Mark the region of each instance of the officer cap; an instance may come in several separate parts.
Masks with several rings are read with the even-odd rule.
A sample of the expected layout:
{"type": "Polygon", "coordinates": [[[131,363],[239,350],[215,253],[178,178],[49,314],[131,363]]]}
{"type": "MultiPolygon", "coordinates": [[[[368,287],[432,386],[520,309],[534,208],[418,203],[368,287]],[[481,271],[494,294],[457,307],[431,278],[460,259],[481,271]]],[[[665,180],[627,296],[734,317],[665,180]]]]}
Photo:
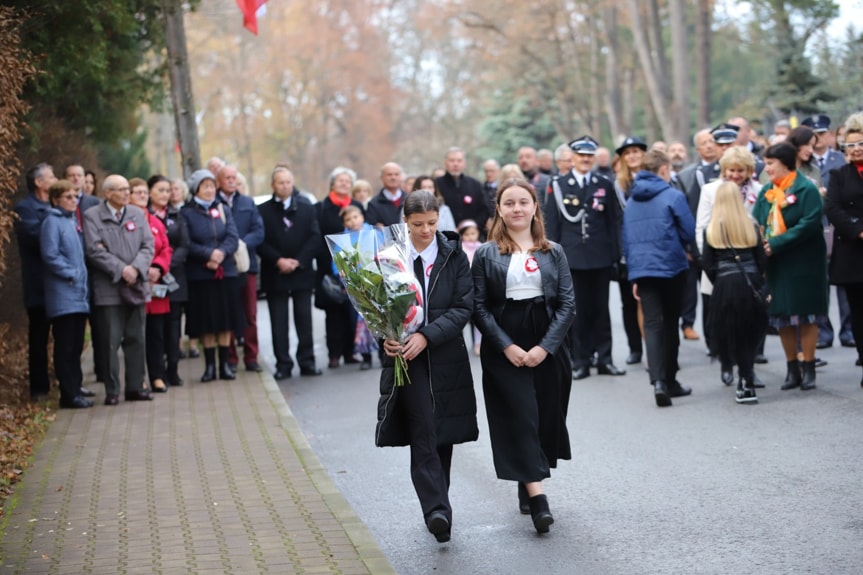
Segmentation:
{"type": "Polygon", "coordinates": [[[568,143],[569,147],[577,154],[590,155],[595,155],[598,148],[598,143],[588,135],[585,135],[568,143]]]}
{"type": "Polygon", "coordinates": [[[711,130],[711,134],[713,137],[715,143],[722,144],[729,144],[735,142],[739,131],[739,127],[728,123],[720,123],[711,130]]]}
{"type": "Polygon", "coordinates": [[[621,155],[623,151],[627,148],[632,147],[637,147],[643,150],[643,151],[647,151],[647,145],[645,141],[641,138],[636,136],[630,136],[623,140],[620,145],[615,151],[617,155],[621,155]]]}
{"type": "Polygon", "coordinates": [[[830,119],[827,115],[821,114],[817,114],[808,117],[802,120],[801,124],[810,128],[817,133],[822,133],[828,131],[830,127],[830,119]]]}

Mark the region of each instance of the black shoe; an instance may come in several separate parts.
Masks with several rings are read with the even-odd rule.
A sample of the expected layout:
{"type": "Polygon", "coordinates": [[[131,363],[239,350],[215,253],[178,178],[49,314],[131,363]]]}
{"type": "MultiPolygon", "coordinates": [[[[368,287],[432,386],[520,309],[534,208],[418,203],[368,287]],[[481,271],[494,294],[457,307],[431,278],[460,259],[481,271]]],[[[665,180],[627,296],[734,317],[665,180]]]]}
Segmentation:
{"type": "Polygon", "coordinates": [[[800,362],[796,360],[787,362],[787,372],[785,380],[780,390],[789,390],[800,386],[802,381],[802,375],[800,369],[800,362]]]}
{"type": "Polygon", "coordinates": [[[729,386],[733,384],[734,380],[734,375],[732,370],[725,370],[723,369],[721,373],[721,380],[724,385],[729,386]]]}
{"type": "Polygon", "coordinates": [[[149,391],[145,390],[138,391],[125,391],[125,401],[149,401],[153,400],[153,397],[149,391]]]}
{"type": "Polygon", "coordinates": [[[858,357],[855,362],[855,366],[861,367],[861,360],[859,356],[858,357]]]}
{"type": "Polygon", "coordinates": [[[115,406],[119,404],[119,399],[118,395],[112,394],[108,394],[105,399],[104,401],[104,405],[109,406],[115,406]]]}
{"type": "Polygon", "coordinates": [[[816,343],[816,349],[824,349],[832,347],[832,342],[820,342],[820,341],[816,343]]]}
{"type": "Polygon", "coordinates": [[[193,347],[189,349],[188,356],[190,358],[196,358],[200,357],[200,353],[196,347],[193,347]]]}
{"type": "Polygon", "coordinates": [[[580,380],[589,377],[590,373],[588,366],[583,366],[573,370],[573,374],[572,378],[575,380],[580,380]]]}
{"type": "Polygon", "coordinates": [[[748,378],[741,377],[737,387],[735,401],[740,404],[754,404],[758,402],[758,400],[752,380],[748,378]]]}
{"type": "Polygon", "coordinates": [[[61,409],[62,408],[79,409],[92,407],[94,405],[93,401],[86,398],[81,395],[78,395],[73,398],[68,400],[65,400],[61,398],[59,404],[61,409]]]}
{"type": "Polygon", "coordinates": [[[167,375],[167,382],[169,386],[178,387],[184,385],[184,381],[181,379],[177,373],[167,375]]]}
{"type": "Polygon", "coordinates": [[[372,369],[372,361],[370,360],[363,360],[360,365],[360,371],[364,371],[372,369]]]}
{"type": "Polygon", "coordinates": [[[816,385],[815,380],[816,380],[815,367],[817,366],[816,362],[808,361],[802,361],[802,378],[800,386],[803,391],[815,389],[816,385]]]}
{"type": "Polygon", "coordinates": [[[167,393],[168,389],[168,388],[167,384],[163,382],[162,386],[158,387],[155,386],[151,386],[151,393],[167,393]]]}
{"type": "Polygon", "coordinates": [[[180,348],[178,355],[178,359],[182,360],[187,358],[187,355],[185,351],[181,349],[180,348]]]}
{"type": "Polygon", "coordinates": [[[660,380],[654,382],[655,394],[655,402],[658,407],[667,407],[672,405],[671,397],[668,391],[666,383],[660,380]]]}
{"type": "Polygon", "coordinates": [[[219,346],[219,357],[220,361],[219,366],[219,379],[229,381],[236,379],[235,368],[237,364],[232,364],[229,360],[229,347],[225,346],[219,346]]]}
{"type": "Polygon", "coordinates": [[[95,392],[92,391],[84,387],[81,387],[79,394],[79,396],[82,396],[86,398],[93,397],[95,396],[95,392]]]}
{"type": "Polygon", "coordinates": [[[215,356],[216,352],[215,348],[204,348],[205,364],[205,371],[199,380],[202,382],[209,382],[215,380],[216,378],[215,356]]]}
{"type": "Polygon", "coordinates": [[[769,363],[767,358],[764,354],[757,354],[754,358],[754,363],[757,364],[765,364],[769,363]]]}
{"type": "Polygon", "coordinates": [[[259,363],[257,362],[247,362],[246,364],[245,362],[245,367],[246,371],[259,373],[263,371],[263,370],[259,363]]]}
{"type": "Polygon", "coordinates": [[[429,532],[433,534],[438,542],[442,543],[450,541],[450,522],[442,511],[433,511],[426,521],[426,524],[429,532]]]}
{"type": "Polygon", "coordinates": [[[671,398],[687,396],[692,393],[692,388],[687,386],[682,385],[679,381],[675,381],[667,385],[668,394],[671,398]]]}
{"type": "Polygon", "coordinates": [[[766,387],[764,383],[756,376],[758,375],[753,374],[752,379],[753,387],[757,389],[766,387]]]}
{"type": "Polygon", "coordinates": [[[817,368],[823,367],[829,364],[828,363],[827,361],[820,358],[816,357],[814,361],[814,366],[817,368]]]}
{"type": "Polygon", "coordinates": [[[276,381],[279,381],[291,378],[292,377],[291,370],[277,370],[273,376],[276,381]]]}
{"type": "Polygon", "coordinates": [[[518,493],[519,509],[520,513],[526,515],[531,513],[529,500],[530,498],[524,483],[518,482],[518,493]]]}
{"type": "Polygon", "coordinates": [[[549,532],[549,526],[554,523],[554,519],[550,511],[546,495],[540,494],[529,498],[529,504],[530,512],[536,531],[541,534],[549,532]]]}
{"type": "Polygon", "coordinates": [[[601,375],[620,376],[625,375],[626,371],[621,369],[617,367],[611,363],[603,364],[597,367],[597,374],[601,375]]]}
{"type": "Polygon", "coordinates": [[[309,367],[305,368],[300,368],[300,376],[319,376],[323,374],[322,370],[316,367],[309,367]]]}
{"type": "Polygon", "coordinates": [[[856,347],[856,342],[853,340],[849,341],[842,341],[841,344],[842,347],[847,347],[851,348],[856,347]]]}
{"type": "Polygon", "coordinates": [[[642,353],[638,352],[631,352],[627,357],[625,361],[626,365],[632,365],[640,363],[642,360],[642,353]]]}

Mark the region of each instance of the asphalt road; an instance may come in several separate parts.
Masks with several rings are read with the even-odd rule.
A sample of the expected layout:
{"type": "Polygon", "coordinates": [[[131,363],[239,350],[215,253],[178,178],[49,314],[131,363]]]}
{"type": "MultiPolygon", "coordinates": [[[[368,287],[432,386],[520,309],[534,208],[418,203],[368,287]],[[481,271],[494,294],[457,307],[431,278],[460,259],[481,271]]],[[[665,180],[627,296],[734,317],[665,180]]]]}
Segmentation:
{"type": "MultiPolygon", "coordinates": [[[[472,366],[479,404],[480,440],[455,447],[450,496],[454,511],[452,542],[439,545],[427,531],[409,477],[409,449],[373,447],[379,370],[359,372],[355,365],[327,371],[320,378],[291,378],[280,385],[309,442],[343,494],[380,543],[393,565],[402,574],[686,574],[863,574],[863,393],[854,350],[836,347],[818,352],[830,365],[819,369],[816,391],[779,391],[786,369],[777,337],[768,337],[769,364],[755,369],[768,388],[759,391],[759,405],[742,407],[733,401],[734,390],[721,385],[718,364],[709,364],[702,341],[681,343],[681,381],[695,388],[691,397],[675,399],[673,408],[656,408],[644,369],[633,365],[623,377],[596,376],[574,383],[568,419],[574,459],[562,462],[544,485],[556,520],[549,534],[538,537],[529,518],[518,513],[515,484],[495,478],[482,399],[480,361],[474,357],[472,366]]],[[[616,289],[611,289],[616,361],[622,368],[626,353],[616,289]]],[[[266,303],[260,303],[261,361],[273,367],[266,303]]],[[[314,311],[317,363],[326,365],[322,313],[314,311]]]]}

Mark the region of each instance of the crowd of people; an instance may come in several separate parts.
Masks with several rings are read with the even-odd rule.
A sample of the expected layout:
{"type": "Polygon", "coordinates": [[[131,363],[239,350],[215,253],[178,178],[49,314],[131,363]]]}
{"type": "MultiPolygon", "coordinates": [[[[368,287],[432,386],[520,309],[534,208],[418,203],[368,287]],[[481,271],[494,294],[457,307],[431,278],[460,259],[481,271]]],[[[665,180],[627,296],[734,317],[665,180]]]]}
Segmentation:
{"type": "Polygon", "coordinates": [[[324,311],[328,370],[354,364],[367,371],[377,358],[382,368],[376,444],[411,446],[411,474],[428,529],[440,542],[449,540],[453,518],[448,496],[453,445],[477,439],[476,405],[468,350],[481,358],[483,391],[497,477],[516,482],[520,511],[531,516],[537,532],[546,533],[554,520],[541,486],[559,460],[571,458],[566,419],[572,380],[626,373],[614,363],[608,291],[618,282],[630,366],[644,363],[657,407],[693,392],[678,379],[680,336],[695,341],[699,291],[707,355],[718,360],[720,382],[735,389],[737,403],[757,404],[755,363],[765,363],[764,338],[772,330],[780,336],[788,367],[782,390],[815,388],[818,348],[833,344],[834,332],[827,316],[829,284],[835,284],[841,315],[839,342],[863,350],[863,136],[863,112],[845,120],[839,140],[825,115],[811,116],[792,129],[781,123],[768,143],[758,145],[746,120],[737,117],[694,135],[695,162],[684,142],[647,142],[636,136],[624,137],[612,152],[587,134],[551,150],[520,149],[515,164],[483,161],[484,182],[467,175],[464,150],[450,148],[440,169],[411,177],[394,161],[381,166],[379,190],[345,166],[331,171],[327,195],[318,202],[296,186],[290,167],[278,165],[271,172],[272,198],[256,206],[236,168],[215,157],[185,182],[154,174],[147,180],[110,175],[98,187],[95,174],[74,163],[59,181],[45,162],[26,172],[28,195],[15,207],[29,329],[31,397],[39,398],[50,391],[47,355],[49,332],[53,328],[55,376],[59,382],[61,408],[91,408],[94,393],[82,384],[81,355],[89,321],[97,380],[105,383],[105,405],[145,400],[183,383],[178,373],[183,331],[191,339],[190,356],[201,346],[205,366],[199,381],[234,380],[241,353],[245,370],[258,372],[257,293],[267,293],[277,381],[292,377],[296,362],[301,376],[321,375],[314,351],[312,306],[324,311]],[[427,304],[423,325],[403,341],[377,341],[350,303],[323,237],[403,222],[409,230],[414,273],[427,304]],[[394,357],[405,359],[412,385],[399,387],[394,383],[394,357]],[[291,356],[290,308],[298,341],[291,356]],[[470,324],[473,346],[468,348],[462,332],[470,324]],[[125,364],[121,386],[119,348],[125,364]]]}

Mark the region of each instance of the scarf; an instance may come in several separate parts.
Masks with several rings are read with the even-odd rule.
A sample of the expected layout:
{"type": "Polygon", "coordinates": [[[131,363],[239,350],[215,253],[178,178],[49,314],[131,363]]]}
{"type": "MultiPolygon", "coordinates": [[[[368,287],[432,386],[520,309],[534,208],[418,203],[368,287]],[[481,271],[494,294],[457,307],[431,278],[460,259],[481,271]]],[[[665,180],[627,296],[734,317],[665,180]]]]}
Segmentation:
{"type": "Polygon", "coordinates": [[[342,209],[350,205],[351,201],[351,197],[348,195],[344,195],[338,194],[334,191],[330,191],[328,196],[331,202],[338,207],[342,209]]]}
{"type": "Polygon", "coordinates": [[[772,205],[768,214],[766,233],[766,237],[773,237],[778,236],[786,232],[787,228],[781,210],[788,205],[785,192],[792,186],[797,176],[797,172],[793,171],[782,177],[772,180],[773,187],[765,192],[765,199],[772,205]]]}
{"type": "Polygon", "coordinates": [[[212,205],[214,205],[215,201],[216,200],[208,201],[199,198],[196,196],[192,198],[196,204],[200,206],[206,210],[209,210],[212,205]]]}

